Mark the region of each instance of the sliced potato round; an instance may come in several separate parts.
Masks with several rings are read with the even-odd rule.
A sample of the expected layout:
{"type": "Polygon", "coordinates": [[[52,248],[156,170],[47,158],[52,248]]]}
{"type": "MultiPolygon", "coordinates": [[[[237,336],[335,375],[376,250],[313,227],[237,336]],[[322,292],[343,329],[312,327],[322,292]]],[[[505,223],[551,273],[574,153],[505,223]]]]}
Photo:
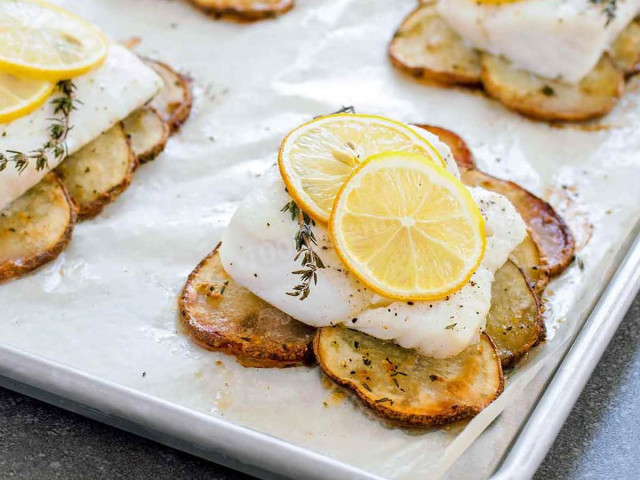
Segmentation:
{"type": "Polygon", "coordinates": [[[169,134],[169,126],[152,107],[147,106],[139,109],[130,114],[122,123],[125,132],[129,138],[131,148],[139,163],[145,163],[153,160],[164,150],[169,134]]]}
{"type": "Polygon", "coordinates": [[[465,45],[463,40],[438,14],[435,3],[421,5],[407,16],[394,35],[389,47],[389,54],[392,62],[396,67],[409,73],[413,76],[450,84],[480,84],[481,78],[481,61],[479,53],[465,45]]]}
{"type": "Polygon", "coordinates": [[[353,392],[361,402],[379,416],[395,424],[414,427],[438,426],[475,415],[492,402],[503,391],[503,375],[500,361],[491,339],[483,333],[480,343],[471,346],[455,357],[447,359],[437,359],[420,356],[412,350],[405,349],[389,341],[383,341],[359,332],[341,327],[326,327],[318,330],[314,342],[314,351],[322,371],[336,383],[353,392]]]}
{"type": "Polygon", "coordinates": [[[288,367],[313,363],[314,359],[311,346],[315,329],[300,322],[267,303],[233,281],[224,270],[219,259],[218,246],[196,268],[190,275],[180,298],[180,310],[183,323],[195,341],[206,348],[234,355],[239,363],[247,367],[288,367]]]}
{"type": "Polygon", "coordinates": [[[506,196],[516,208],[529,228],[529,232],[541,253],[542,259],[546,260],[546,268],[551,277],[560,274],[571,262],[574,255],[575,241],[567,225],[560,215],[556,213],[552,206],[513,182],[496,178],[475,169],[470,169],[461,171],[462,181],[469,186],[479,186],[506,196]]]}
{"type": "Polygon", "coordinates": [[[521,244],[512,251],[509,258],[522,272],[531,288],[537,293],[541,293],[548,283],[550,279],[547,267],[547,262],[541,255],[540,250],[530,234],[527,235],[521,244]]]}
{"type": "Polygon", "coordinates": [[[288,12],[294,5],[294,0],[191,0],[194,5],[206,13],[217,18],[224,17],[230,17],[238,20],[253,21],[268,18],[272,18],[278,15],[288,12]]]}
{"type": "Polygon", "coordinates": [[[452,131],[447,129],[435,126],[420,124],[414,126],[416,126],[432,133],[439,137],[439,139],[449,147],[454,158],[459,168],[475,168],[475,161],[472,153],[463,139],[458,135],[452,131]]]}
{"type": "Polygon", "coordinates": [[[635,20],[628,25],[620,34],[612,44],[610,51],[611,56],[616,66],[624,71],[628,75],[636,73],[640,70],[640,20],[635,20]]]}
{"type": "Polygon", "coordinates": [[[67,246],[71,238],[76,219],[76,209],[63,184],[54,173],[49,173],[43,180],[9,205],[6,209],[0,211],[0,282],[21,276],[55,259],[67,246]]]}
{"type": "Polygon", "coordinates": [[[492,288],[492,297],[491,308],[487,317],[486,333],[491,337],[497,349],[503,368],[511,368],[532,348],[545,339],[545,326],[542,318],[539,301],[520,270],[514,263],[507,261],[496,273],[492,288]]]}
{"type": "Polygon", "coordinates": [[[164,86],[149,103],[169,126],[170,133],[175,133],[186,120],[190,114],[193,100],[190,86],[186,77],[180,74],[164,63],[158,61],[146,59],[145,62],[158,73],[164,82],[164,86]]]}
{"type": "Polygon", "coordinates": [[[130,185],[133,172],[136,166],[136,161],[129,145],[128,139],[121,124],[117,124],[65,160],[56,170],[79,209],[79,217],[83,219],[92,218],[102,211],[103,207],[112,202],[130,185]]]}
{"type": "Polygon", "coordinates": [[[600,117],[611,110],[624,90],[624,75],[605,54],[594,69],[576,86],[549,79],[545,79],[524,71],[516,69],[511,63],[499,57],[482,53],[482,80],[486,91],[508,107],[523,114],[542,120],[553,121],[579,121],[600,117]]]}

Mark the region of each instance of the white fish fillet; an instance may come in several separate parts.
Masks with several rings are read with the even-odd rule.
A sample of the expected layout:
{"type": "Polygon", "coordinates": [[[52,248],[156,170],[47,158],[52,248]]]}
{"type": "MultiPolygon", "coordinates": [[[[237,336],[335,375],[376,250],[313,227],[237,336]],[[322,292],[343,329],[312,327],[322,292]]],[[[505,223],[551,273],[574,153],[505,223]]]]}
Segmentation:
{"type": "Polygon", "coordinates": [[[299,277],[290,273],[300,268],[299,262],[294,261],[295,250],[294,237],[298,226],[282,208],[290,199],[276,167],[268,172],[261,185],[248,195],[237,210],[223,236],[220,254],[224,267],[234,280],[271,304],[303,322],[317,327],[344,323],[347,327],[363,331],[378,338],[390,339],[405,347],[415,348],[423,355],[443,358],[455,355],[477,340],[479,332],[483,329],[490,306],[493,274],[507,259],[508,255],[526,236],[526,228],[524,222],[511,203],[501,195],[478,188],[469,189],[484,215],[487,234],[487,248],[481,267],[477,270],[467,285],[447,299],[429,302],[401,302],[383,298],[370,291],[348,271],[335,252],[325,227],[316,224],[314,231],[318,241],[318,251],[327,267],[318,271],[318,283],[312,287],[310,295],[303,301],[286,294],[299,282],[299,277]]]}
{"type": "MultiPolygon", "coordinates": [[[[70,122],[73,127],[69,133],[66,142],[69,154],[73,153],[137,109],[155,95],[162,85],[160,77],[134,54],[124,47],[116,44],[111,44],[104,65],[72,80],[77,87],[76,96],[82,103],[77,105],[77,110],[71,113],[70,122]]],[[[49,119],[53,116],[53,108],[48,100],[43,106],[28,115],[0,125],[0,151],[5,152],[9,150],[24,152],[32,151],[42,146],[49,137],[47,128],[51,123],[49,119]]],[[[20,175],[10,163],[5,170],[0,173],[0,210],[41,180],[48,171],[37,171],[33,163],[20,175]]],[[[50,163],[49,170],[58,166],[50,163]]]]}
{"type": "Polygon", "coordinates": [[[608,2],[595,2],[591,0],[524,0],[498,5],[480,4],[473,0],[440,0],[437,7],[442,17],[474,48],[507,58],[517,67],[547,78],[560,78],[569,83],[577,83],[594,68],[600,58],[619,34],[634,18],[640,11],[640,0],[617,1],[614,18],[610,22],[604,9],[608,2]]]}

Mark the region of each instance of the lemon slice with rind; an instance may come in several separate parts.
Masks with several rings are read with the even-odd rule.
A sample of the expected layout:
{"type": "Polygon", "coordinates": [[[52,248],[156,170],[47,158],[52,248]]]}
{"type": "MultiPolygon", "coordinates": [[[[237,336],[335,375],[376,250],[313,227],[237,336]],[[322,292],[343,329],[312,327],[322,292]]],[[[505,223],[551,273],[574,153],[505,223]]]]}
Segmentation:
{"type": "Polygon", "coordinates": [[[339,191],[334,204],[329,226],[333,242],[337,252],[350,271],[375,292],[387,298],[410,300],[432,300],[442,298],[458,290],[467,283],[483,258],[486,242],[483,219],[480,211],[466,187],[455,177],[443,168],[418,155],[394,152],[373,156],[355,170],[339,191]]]}
{"type": "Polygon", "coordinates": [[[444,165],[444,162],[437,150],[430,142],[418,134],[407,125],[379,116],[356,114],[337,114],[319,118],[303,125],[292,131],[284,140],[281,146],[278,160],[280,171],[290,195],[303,210],[317,221],[324,223],[328,222],[335,197],[341,186],[355,168],[371,155],[391,151],[398,151],[420,155],[429,161],[444,165]]]}
{"type": "Polygon", "coordinates": [[[7,122],[30,113],[42,105],[49,96],[55,85],[51,82],[20,77],[5,73],[0,73],[0,122],[7,122]]]}
{"type": "Polygon", "coordinates": [[[107,41],[101,32],[90,23],[71,13],[56,6],[37,0],[2,0],[0,4],[0,69],[4,72],[47,80],[68,79],[86,72],[103,61],[107,53],[107,41]]]}

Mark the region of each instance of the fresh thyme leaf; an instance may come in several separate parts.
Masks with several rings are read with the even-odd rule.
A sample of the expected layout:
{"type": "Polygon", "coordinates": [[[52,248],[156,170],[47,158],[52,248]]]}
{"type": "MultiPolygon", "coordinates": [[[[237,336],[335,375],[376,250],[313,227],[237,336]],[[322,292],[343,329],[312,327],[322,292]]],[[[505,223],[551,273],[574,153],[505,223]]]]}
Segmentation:
{"type": "Polygon", "coordinates": [[[75,91],[76,87],[72,80],[61,80],[55,85],[62,95],[51,100],[56,117],[49,119],[51,123],[48,128],[49,138],[42,147],[25,153],[11,150],[0,152],[0,173],[4,170],[10,162],[21,175],[31,162],[35,162],[36,171],[40,171],[47,168],[51,159],[58,164],[67,154],[66,139],[71,127],[69,119],[71,112],[76,109],[75,105],[81,102],[75,98],[75,91]]]}
{"type": "Polygon", "coordinates": [[[607,21],[605,26],[608,26],[615,18],[616,13],[618,5],[617,0],[590,0],[591,3],[595,5],[599,5],[603,6],[602,11],[607,17],[607,21]]]}
{"type": "Polygon", "coordinates": [[[456,327],[457,323],[453,323],[448,325],[444,328],[447,329],[452,330],[456,327]]]}
{"type": "Polygon", "coordinates": [[[318,254],[314,251],[314,246],[317,246],[317,241],[313,232],[312,227],[316,224],[307,214],[302,211],[296,203],[292,200],[283,207],[281,211],[290,213],[292,221],[298,221],[299,228],[295,236],[296,254],[293,260],[297,261],[301,258],[302,269],[293,271],[292,273],[300,276],[300,284],[293,287],[292,291],[286,293],[287,295],[297,297],[301,300],[306,299],[310,293],[311,283],[317,284],[317,270],[326,267],[318,254]]]}
{"type": "Polygon", "coordinates": [[[334,115],[344,113],[349,113],[354,114],[355,112],[355,107],[353,106],[343,106],[338,110],[325,115],[319,115],[313,118],[315,119],[320,118],[324,116],[334,115]]]}

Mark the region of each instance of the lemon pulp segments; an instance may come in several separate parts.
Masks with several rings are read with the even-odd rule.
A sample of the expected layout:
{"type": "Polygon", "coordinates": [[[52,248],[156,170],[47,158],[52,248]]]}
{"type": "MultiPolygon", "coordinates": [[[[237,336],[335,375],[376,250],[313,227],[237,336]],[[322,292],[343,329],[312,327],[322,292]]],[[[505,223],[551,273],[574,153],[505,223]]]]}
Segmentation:
{"type": "Polygon", "coordinates": [[[435,147],[407,125],[383,117],[357,114],[338,114],[319,118],[297,128],[284,139],[279,154],[279,167],[289,193],[302,209],[317,221],[328,222],[335,197],[341,186],[355,168],[371,155],[388,151],[398,151],[417,154],[443,165],[443,161],[435,147]]]}
{"type": "Polygon", "coordinates": [[[5,72],[50,80],[67,79],[85,72],[98,64],[105,58],[107,51],[106,39],[96,27],[73,14],[56,6],[37,0],[2,0],[0,4],[0,68],[5,72]]]}
{"type": "Polygon", "coordinates": [[[385,297],[399,299],[428,300],[442,298],[465,285],[482,260],[486,242],[482,215],[466,187],[445,169],[426,160],[421,156],[404,153],[388,153],[373,156],[355,170],[340,190],[335,201],[329,226],[335,248],[346,265],[359,279],[373,290],[385,297]]]}
{"type": "Polygon", "coordinates": [[[6,122],[27,114],[39,107],[48,97],[51,93],[54,87],[54,83],[45,81],[18,77],[10,74],[0,72],[0,122],[6,122]]]}

